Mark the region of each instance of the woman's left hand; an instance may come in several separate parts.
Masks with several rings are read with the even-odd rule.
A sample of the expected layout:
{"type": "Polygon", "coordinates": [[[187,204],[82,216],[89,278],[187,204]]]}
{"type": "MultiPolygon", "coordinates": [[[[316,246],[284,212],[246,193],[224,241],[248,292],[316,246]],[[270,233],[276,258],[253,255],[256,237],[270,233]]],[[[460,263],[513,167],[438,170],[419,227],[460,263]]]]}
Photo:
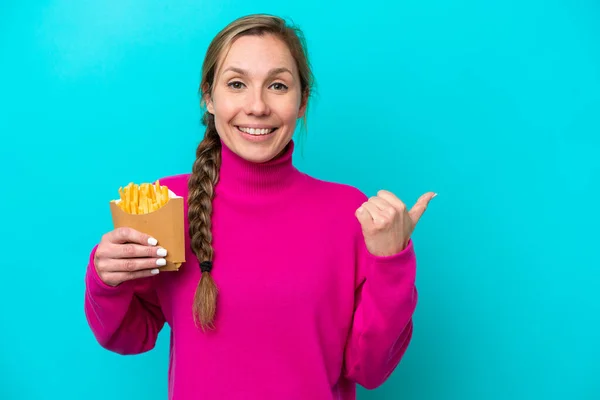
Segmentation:
{"type": "Polygon", "coordinates": [[[356,210],[356,216],[361,225],[367,248],[372,255],[379,256],[391,256],[399,253],[406,247],[417,223],[427,208],[430,201],[437,194],[429,192],[422,195],[411,209],[407,210],[406,205],[391,192],[382,190],[356,210]]]}

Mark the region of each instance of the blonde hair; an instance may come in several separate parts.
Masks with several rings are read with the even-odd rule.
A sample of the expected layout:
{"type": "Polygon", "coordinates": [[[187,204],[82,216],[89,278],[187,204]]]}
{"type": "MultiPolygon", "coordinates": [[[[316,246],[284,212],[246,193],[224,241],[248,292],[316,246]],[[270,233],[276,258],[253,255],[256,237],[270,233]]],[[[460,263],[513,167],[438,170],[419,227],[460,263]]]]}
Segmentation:
{"type": "MultiPolygon", "coordinates": [[[[188,204],[189,235],[192,249],[201,267],[201,277],[196,290],[193,305],[193,313],[195,324],[203,329],[214,328],[218,290],[211,274],[214,251],[212,245],[211,220],[214,189],[218,181],[221,161],[221,142],[215,126],[214,116],[206,110],[201,121],[206,127],[205,134],[196,151],[196,157],[188,184],[189,193],[188,204]]],[[[300,78],[303,105],[307,102],[313,86],[313,77],[308,58],[304,36],[299,28],[287,23],[284,19],[270,15],[261,14],[245,16],[234,21],[217,34],[208,47],[202,69],[202,77],[199,92],[203,101],[211,96],[218,65],[235,40],[242,36],[272,34],[284,42],[288,47],[296,63],[300,78]]]]}

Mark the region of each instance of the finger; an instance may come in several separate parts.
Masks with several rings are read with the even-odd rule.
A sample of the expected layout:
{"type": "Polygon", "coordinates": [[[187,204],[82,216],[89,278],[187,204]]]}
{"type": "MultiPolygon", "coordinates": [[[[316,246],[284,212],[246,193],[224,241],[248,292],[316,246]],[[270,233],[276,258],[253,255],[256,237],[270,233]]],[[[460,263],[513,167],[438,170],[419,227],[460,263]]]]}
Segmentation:
{"type": "Polygon", "coordinates": [[[104,274],[100,277],[107,285],[116,286],[121,283],[130,280],[154,276],[160,272],[158,268],[150,270],[143,270],[132,272],[112,272],[104,274]]]}
{"type": "Polygon", "coordinates": [[[374,197],[369,198],[369,202],[374,204],[379,210],[384,211],[389,211],[389,209],[394,207],[386,200],[382,198],[377,196],[372,196],[374,197]]]}
{"type": "Polygon", "coordinates": [[[116,244],[109,243],[106,247],[106,250],[103,250],[100,257],[116,259],[125,258],[163,257],[167,256],[167,250],[163,248],[145,245],[141,245],[132,243],[116,244]]]}
{"type": "Polygon", "coordinates": [[[149,235],[138,231],[134,229],[126,227],[119,227],[110,232],[106,236],[107,240],[112,243],[118,244],[127,243],[137,243],[137,244],[154,246],[157,244],[157,240],[149,235]]]}
{"type": "Polygon", "coordinates": [[[360,223],[363,230],[371,230],[374,226],[373,218],[372,216],[366,207],[367,202],[365,203],[358,208],[355,214],[360,223]]]}
{"type": "Polygon", "coordinates": [[[374,204],[379,211],[379,216],[383,217],[377,220],[382,219],[382,222],[395,218],[400,212],[391,204],[386,200],[378,196],[369,198],[369,203],[374,204]]]}
{"type": "Polygon", "coordinates": [[[438,194],[431,192],[429,192],[422,195],[411,209],[409,212],[410,217],[414,224],[418,222],[427,208],[431,199],[438,194]]]}
{"type": "Polygon", "coordinates": [[[163,258],[125,258],[121,259],[99,259],[96,265],[98,269],[104,272],[125,272],[129,273],[144,270],[151,270],[166,265],[166,260],[163,258]]]}
{"type": "Polygon", "coordinates": [[[380,226],[390,218],[389,214],[385,213],[376,206],[373,202],[370,201],[363,204],[362,207],[366,209],[372,220],[373,226],[380,226]]]}
{"type": "Polygon", "coordinates": [[[381,190],[376,194],[380,197],[385,200],[401,213],[405,212],[407,208],[404,202],[401,201],[397,196],[390,192],[385,190],[381,190]]]}

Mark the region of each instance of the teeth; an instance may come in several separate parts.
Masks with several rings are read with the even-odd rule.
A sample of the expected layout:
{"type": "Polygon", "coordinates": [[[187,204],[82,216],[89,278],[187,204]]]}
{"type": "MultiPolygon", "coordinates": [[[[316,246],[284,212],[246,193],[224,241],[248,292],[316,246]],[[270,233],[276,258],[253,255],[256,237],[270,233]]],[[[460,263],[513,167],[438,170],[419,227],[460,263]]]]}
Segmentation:
{"type": "Polygon", "coordinates": [[[239,131],[240,130],[243,132],[253,135],[265,135],[270,133],[275,129],[261,129],[249,128],[239,127],[239,131]]]}

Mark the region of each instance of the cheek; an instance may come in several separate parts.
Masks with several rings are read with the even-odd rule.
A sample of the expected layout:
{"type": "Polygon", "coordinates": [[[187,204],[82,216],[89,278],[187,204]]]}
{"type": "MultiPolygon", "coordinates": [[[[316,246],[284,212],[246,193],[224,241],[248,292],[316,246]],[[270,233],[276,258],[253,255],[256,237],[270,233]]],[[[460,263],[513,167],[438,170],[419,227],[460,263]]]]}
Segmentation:
{"type": "Polygon", "coordinates": [[[215,97],[213,104],[214,105],[215,117],[217,119],[226,122],[235,116],[239,108],[239,107],[232,99],[225,96],[215,97]]]}
{"type": "Polygon", "coordinates": [[[293,99],[287,99],[289,100],[275,102],[278,115],[283,120],[289,123],[293,123],[297,120],[300,104],[300,102],[293,99]]]}

